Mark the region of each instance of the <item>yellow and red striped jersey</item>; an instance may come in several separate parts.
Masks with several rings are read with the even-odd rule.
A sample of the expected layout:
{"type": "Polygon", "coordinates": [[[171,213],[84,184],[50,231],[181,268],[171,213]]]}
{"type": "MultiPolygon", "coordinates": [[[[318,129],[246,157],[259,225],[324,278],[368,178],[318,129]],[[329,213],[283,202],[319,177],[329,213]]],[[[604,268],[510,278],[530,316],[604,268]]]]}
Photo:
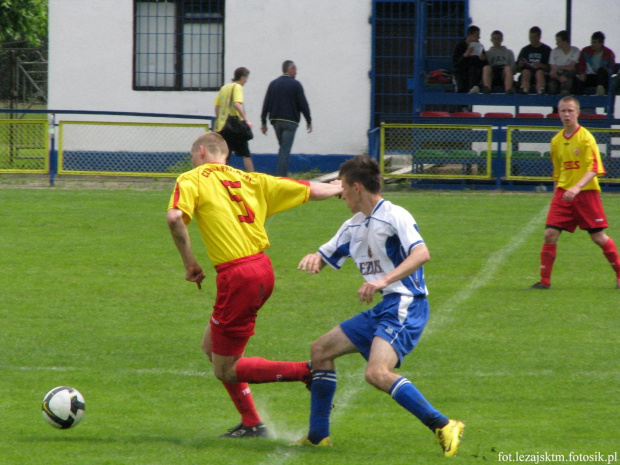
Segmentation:
{"type": "Polygon", "coordinates": [[[261,173],[248,173],[223,164],[211,163],[202,165],[179,176],[167,209],[175,208],[182,211],[185,224],[189,224],[194,217],[202,235],[210,260],[214,266],[261,252],[270,246],[264,223],[267,217],[304,203],[309,199],[310,190],[309,182],[275,177],[261,173]]]}
{"type": "Polygon", "coordinates": [[[595,139],[591,133],[585,128],[580,126],[577,131],[568,138],[564,135],[564,130],[560,131],[551,141],[551,157],[553,164],[553,180],[558,182],[557,186],[566,190],[576,185],[586,172],[593,171],[598,174],[595,178],[582,188],[582,190],[596,190],[600,192],[598,177],[605,174],[605,170],[601,160],[599,149],[595,139]]]}

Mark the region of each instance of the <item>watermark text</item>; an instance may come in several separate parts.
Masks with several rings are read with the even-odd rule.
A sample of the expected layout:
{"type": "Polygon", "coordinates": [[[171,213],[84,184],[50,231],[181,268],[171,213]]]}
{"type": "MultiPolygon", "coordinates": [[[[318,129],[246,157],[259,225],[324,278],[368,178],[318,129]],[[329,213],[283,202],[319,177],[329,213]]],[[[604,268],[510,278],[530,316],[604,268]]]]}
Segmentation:
{"type": "Polygon", "coordinates": [[[518,462],[538,464],[543,463],[554,463],[558,464],[569,463],[577,463],[581,464],[598,463],[610,465],[618,462],[619,456],[617,451],[612,454],[604,454],[600,452],[586,453],[571,452],[567,454],[561,454],[545,452],[528,453],[516,452],[509,453],[499,452],[498,461],[501,463],[518,462]]]}

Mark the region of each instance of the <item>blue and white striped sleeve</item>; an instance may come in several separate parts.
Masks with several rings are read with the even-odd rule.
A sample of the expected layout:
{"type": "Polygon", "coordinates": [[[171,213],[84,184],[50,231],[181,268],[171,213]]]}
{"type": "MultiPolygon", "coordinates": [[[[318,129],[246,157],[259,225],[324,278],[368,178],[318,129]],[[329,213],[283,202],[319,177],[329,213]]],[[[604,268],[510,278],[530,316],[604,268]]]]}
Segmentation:
{"type": "Polygon", "coordinates": [[[397,215],[394,216],[394,226],[403,247],[409,255],[416,246],[425,243],[419,232],[417,224],[414,218],[408,211],[401,207],[399,207],[399,211],[397,215]]]}
{"type": "Polygon", "coordinates": [[[322,256],[324,262],[336,269],[340,269],[346,260],[350,255],[351,231],[349,226],[349,222],[347,220],[341,227],[335,236],[329,241],[320,247],[318,251],[322,256]]]}

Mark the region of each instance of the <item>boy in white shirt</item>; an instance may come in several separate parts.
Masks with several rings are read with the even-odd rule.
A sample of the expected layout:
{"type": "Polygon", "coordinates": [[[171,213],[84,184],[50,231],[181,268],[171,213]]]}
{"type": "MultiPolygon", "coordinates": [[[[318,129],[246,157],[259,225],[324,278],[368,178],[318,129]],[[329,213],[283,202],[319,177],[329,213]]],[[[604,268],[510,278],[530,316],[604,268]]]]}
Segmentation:
{"type": "Polygon", "coordinates": [[[575,69],[579,60],[580,50],[576,47],[570,45],[570,38],[569,34],[565,29],[556,33],[556,43],[557,47],[552,50],[550,57],[550,72],[549,93],[554,94],[560,93],[566,95],[573,93],[573,83],[575,75],[575,69]]]}

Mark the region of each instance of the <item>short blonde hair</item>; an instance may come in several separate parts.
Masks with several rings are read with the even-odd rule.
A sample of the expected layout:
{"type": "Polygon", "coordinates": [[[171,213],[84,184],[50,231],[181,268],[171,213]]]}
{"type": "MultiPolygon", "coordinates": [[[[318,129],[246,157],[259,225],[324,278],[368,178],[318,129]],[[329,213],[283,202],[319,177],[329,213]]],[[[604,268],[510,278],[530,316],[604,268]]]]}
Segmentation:
{"type": "Polygon", "coordinates": [[[559,104],[563,103],[567,103],[572,102],[574,103],[577,110],[580,110],[580,103],[578,99],[572,96],[566,96],[559,101],[558,106],[559,108],[559,104]]]}
{"type": "Polygon", "coordinates": [[[208,132],[198,137],[193,144],[191,150],[192,154],[198,151],[201,146],[204,147],[207,152],[212,155],[218,157],[222,155],[226,158],[228,157],[229,151],[227,144],[223,137],[219,134],[214,132],[208,132]]]}

